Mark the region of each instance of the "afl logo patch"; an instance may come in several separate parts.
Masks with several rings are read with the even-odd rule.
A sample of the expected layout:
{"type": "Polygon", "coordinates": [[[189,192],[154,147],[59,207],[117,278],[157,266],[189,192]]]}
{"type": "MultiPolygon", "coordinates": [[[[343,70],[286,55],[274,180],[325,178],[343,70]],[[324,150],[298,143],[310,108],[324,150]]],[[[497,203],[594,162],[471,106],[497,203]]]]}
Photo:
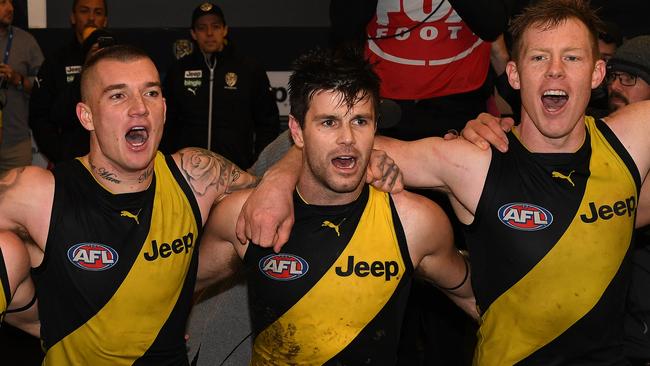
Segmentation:
{"type": "Polygon", "coordinates": [[[79,268],[91,271],[101,271],[106,270],[114,266],[118,261],[118,253],[112,248],[106,245],[95,243],[80,243],[69,248],[67,254],[69,261],[79,268]]]}
{"type": "Polygon", "coordinates": [[[264,275],[274,280],[285,281],[289,281],[294,280],[303,276],[308,272],[309,266],[307,262],[302,258],[296,255],[280,253],[281,254],[273,254],[263,257],[259,262],[259,269],[264,275]]]}
{"type": "Polygon", "coordinates": [[[526,203],[510,203],[500,207],[498,211],[498,216],[502,223],[511,228],[524,231],[536,231],[541,230],[551,225],[553,217],[550,211],[540,206],[526,203]]]}

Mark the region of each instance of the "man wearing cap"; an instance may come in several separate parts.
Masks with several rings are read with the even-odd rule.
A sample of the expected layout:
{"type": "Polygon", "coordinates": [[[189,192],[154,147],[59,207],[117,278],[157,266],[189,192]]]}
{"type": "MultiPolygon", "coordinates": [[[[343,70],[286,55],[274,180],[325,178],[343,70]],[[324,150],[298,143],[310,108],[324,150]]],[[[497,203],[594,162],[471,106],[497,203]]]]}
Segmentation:
{"type": "Polygon", "coordinates": [[[178,60],[169,70],[163,87],[167,103],[167,120],[161,148],[168,153],[184,147],[197,146],[219,153],[243,168],[250,167],[261,150],[279,134],[279,114],[265,71],[251,59],[240,56],[227,38],[228,29],[223,12],[217,5],[205,2],[193,10],[190,32],[198,47],[194,52],[178,60]]]}
{"type": "Polygon", "coordinates": [[[608,74],[607,78],[609,95],[609,107],[612,112],[625,105],[636,102],[646,100],[650,100],[650,35],[646,35],[636,37],[625,42],[616,52],[614,56],[609,62],[607,68],[608,74]]]}
{"type": "Polygon", "coordinates": [[[90,35],[93,29],[104,28],[107,24],[108,5],[105,0],[74,0],[70,17],[72,32],[70,40],[66,45],[47,56],[39,72],[38,79],[31,97],[29,123],[40,151],[54,164],[84,155],[90,150],[88,144],[89,138],[88,133],[80,124],[75,113],[75,108],[79,98],[79,79],[82,66],[87,56],[82,47],[84,39],[90,35]]]}

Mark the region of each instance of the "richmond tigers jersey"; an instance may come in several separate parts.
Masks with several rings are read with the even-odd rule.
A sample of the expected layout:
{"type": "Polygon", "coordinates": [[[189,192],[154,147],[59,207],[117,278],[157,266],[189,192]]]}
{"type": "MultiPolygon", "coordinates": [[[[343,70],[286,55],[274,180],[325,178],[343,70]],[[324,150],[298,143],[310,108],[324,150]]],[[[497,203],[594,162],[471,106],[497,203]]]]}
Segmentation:
{"type": "Polygon", "coordinates": [[[155,159],[153,182],[146,191],[114,195],[101,186],[78,159],[57,166],[55,173],[55,192],[50,226],[43,263],[35,270],[40,314],[42,324],[41,333],[46,351],[44,365],[187,365],[184,335],[185,324],[189,311],[197,269],[198,239],[201,226],[200,212],[192,192],[172,158],[158,153],[155,159]]]}
{"type": "Polygon", "coordinates": [[[295,222],[290,239],[279,254],[252,244],[243,258],[248,270],[249,301],[251,305],[251,316],[255,335],[252,365],[359,365],[394,365],[396,361],[397,345],[413,268],[400,222],[389,195],[366,187],[359,198],[350,204],[339,206],[320,206],[308,205],[295,195],[295,222]]]}
{"type": "Polygon", "coordinates": [[[587,138],[577,153],[531,153],[511,134],[509,152],[504,155],[493,150],[491,164],[473,224],[468,229],[467,237],[472,263],[472,282],[478,305],[483,313],[475,359],[475,365],[560,365],[615,365],[623,362],[622,345],[622,317],[629,270],[628,252],[633,232],[640,181],[637,167],[623,146],[605,123],[586,116],[587,138]]]}

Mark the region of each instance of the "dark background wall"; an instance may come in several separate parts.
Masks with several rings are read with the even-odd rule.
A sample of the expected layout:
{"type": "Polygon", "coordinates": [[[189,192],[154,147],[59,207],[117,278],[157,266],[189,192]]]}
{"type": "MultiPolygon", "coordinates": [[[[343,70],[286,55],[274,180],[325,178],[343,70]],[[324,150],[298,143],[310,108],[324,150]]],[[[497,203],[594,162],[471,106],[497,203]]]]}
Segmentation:
{"type": "MultiPolygon", "coordinates": [[[[221,7],[224,12],[229,25],[237,27],[326,27],[329,23],[327,10],[329,5],[329,0],[219,0],[213,2],[221,7]]],[[[203,1],[169,0],[164,1],[148,0],[108,0],[110,20],[110,25],[117,28],[160,27],[188,27],[193,9],[203,1]]],[[[72,0],[49,0],[47,4],[48,27],[60,28],[67,27],[72,0]]]]}
{"type": "MultiPolygon", "coordinates": [[[[267,70],[288,70],[293,59],[301,53],[316,46],[328,46],[328,0],[276,0],[270,1],[248,0],[221,0],[215,1],[222,9],[230,29],[229,37],[240,51],[255,58],[267,70]]],[[[190,23],[192,10],[203,1],[108,0],[109,14],[109,27],[118,37],[120,41],[138,45],[150,53],[163,74],[174,59],[173,44],[177,39],[190,39],[188,30],[190,23]]],[[[48,0],[47,5],[47,29],[31,29],[46,55],[70,40],[71,36],[69,16],[73,0],[48,0]]],[[[27,0],[16,0],[14,4],[27,0]]]]}

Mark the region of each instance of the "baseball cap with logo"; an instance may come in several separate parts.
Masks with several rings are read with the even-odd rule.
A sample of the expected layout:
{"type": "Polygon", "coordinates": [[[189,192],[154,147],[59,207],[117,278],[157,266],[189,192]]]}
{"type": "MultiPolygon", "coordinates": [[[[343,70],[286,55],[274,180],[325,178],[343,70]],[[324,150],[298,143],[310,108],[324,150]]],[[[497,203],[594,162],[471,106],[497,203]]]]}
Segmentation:
{"type": "Polygon", "coordinates": [[[191,25],[193,29],[197,19],[204,15],[213,14],[218,16],[221,20],[224,26],[226,22],[223,12],[219,6],[209,2],[205,2],[195,8],[192,14],[192,23],[191,25]]]}

